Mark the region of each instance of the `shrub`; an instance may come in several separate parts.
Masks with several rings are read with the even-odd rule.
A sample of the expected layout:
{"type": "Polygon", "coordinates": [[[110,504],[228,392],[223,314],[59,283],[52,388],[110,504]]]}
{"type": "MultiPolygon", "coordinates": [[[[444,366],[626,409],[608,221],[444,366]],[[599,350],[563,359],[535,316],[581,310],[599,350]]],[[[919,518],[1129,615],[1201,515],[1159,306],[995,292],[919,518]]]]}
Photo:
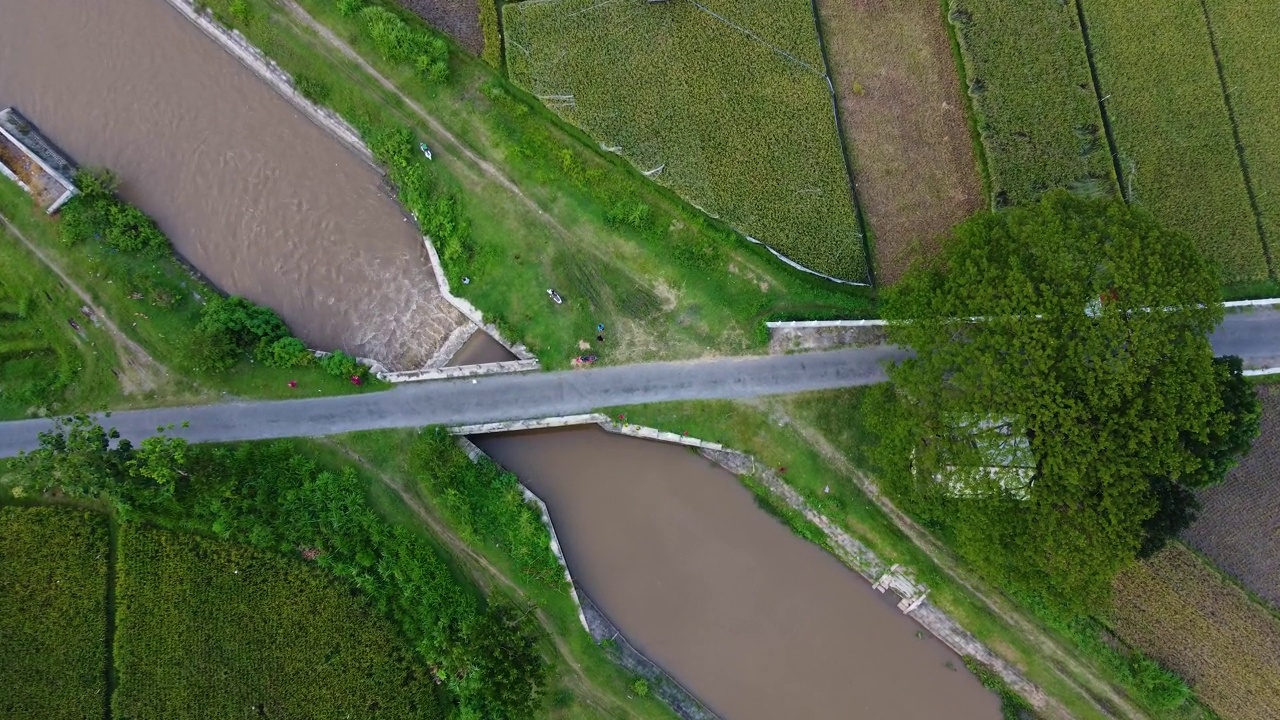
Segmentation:
{"type": "Polygon", "coordinates": [[[1191,696],[1191,690],[1184,680],[1155,661],[1138,652],[1131,659],[1130,670],[1133,686],[1139,693],[1144,704],[1162,711],[1174,710],[1182,706],[1191,696]]]}
{"type": "Polygon", "coordinates": [[[124,252],[152,255],[160,255],[169,249],[169,241],[155,224],[153,220],[140,210],[132,206],[116,201],[109,208],[107,215],[109,220],[104,240],[108,246],[124,252]]]}
{"type": "Polygon", "coordinates": [[[392,11],[379,6],[369,6],[359,10],[367,34],[379,55],[386,61],[401,64],[413,63],[422,75],[433,82],[442,82],[448,78],[448,45],[443,40],[428,33],[411,27],[392,11]]]}
{"type": "Polygon", "coordinates": [[[345,377],[362,376],[367,372],[367,368],[359,364],[355,358],[341,350],[337,350],[330,354],[319,359],[319,366],[329,374],[336,377],[345,377]]]}
{"type": "Polygon", "coordinates": [[[261,340],[255,352],[255,359],[269,367],[278,368],[288,368],[309,365],[315,360],[312,353],[301,340],[292,336],[269,342],[265,339],[261,340]]]}
{"type": "Polygon", "coordinates": [[[225,333],[240,350],[254,349],[262,339],[272,342],[290,335],[287,326],[273,310],[256,304],[242,297],[232,296],[226,298],[216,297],[208,302],[202,310],[198,328],[206,331],[225,333]]]}
{"type": "Polygon", "coordinates": [[[650,691],[649,685],[645,679],[636,679],[631,686],[634,693],[639,697],[643,698],[648,696],[650,691]]]}
{"type": "Polygon", "coordinates": [[[184,364],[193,372],[209,374],[223,372],[235,365],[240,354],[240,350],[227,332],[208,327],[198,326],[189,336],[183,355],[184,364]]]}
{"type": "Polygon", "coordinates": [[[339,14],[347,18],[355,17],[364,7],[363,0],[337,0],[337,7],[339,14]]]}
{"type": "Polygon", "coordinates": [[[307,75],[299,74],[294,77],[294,84],[299,93],[305,98],[316,104],[324,104],[329,98],[331,91],[329,84],[323,80],[307,75]]]}

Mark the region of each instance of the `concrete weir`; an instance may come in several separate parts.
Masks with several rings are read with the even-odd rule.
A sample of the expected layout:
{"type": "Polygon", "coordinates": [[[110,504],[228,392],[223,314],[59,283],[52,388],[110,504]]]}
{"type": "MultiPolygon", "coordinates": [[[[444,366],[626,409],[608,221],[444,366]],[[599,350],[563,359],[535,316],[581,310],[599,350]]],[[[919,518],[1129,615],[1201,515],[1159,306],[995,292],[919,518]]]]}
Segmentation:
{"type": "Polygon", "coordinates": [[[13,107],[0,110],[0,173],[15,182],[34,198],[47,214],[53,214],[78,191],[72,181],[75,171],[75,165],[28,120],[13,107]]]}

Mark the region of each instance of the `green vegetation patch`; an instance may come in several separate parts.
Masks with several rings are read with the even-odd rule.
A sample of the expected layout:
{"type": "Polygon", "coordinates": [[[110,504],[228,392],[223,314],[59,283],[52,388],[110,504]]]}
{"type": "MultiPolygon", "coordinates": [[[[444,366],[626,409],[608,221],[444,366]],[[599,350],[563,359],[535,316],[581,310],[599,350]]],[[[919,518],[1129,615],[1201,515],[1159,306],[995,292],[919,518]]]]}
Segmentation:
{"type": "Polygon", "coordinates": [[[946,6],[959,43],[980,134],[989,167],[991,190],[996,206],[1028,203],[1052,188],[1066,187],[1090,194],[1114,192],[1115,178],[1074,1],[1028,0],[949,0],[946,6]]]}
{"type": "Polygon", "coordinates": [[[96,324],[96,318],[81,313],[82,302],[16,238],[0,227],[0,418],[16,418],[105,403],[119,392],[119,385],[112,373],[118,362],[110,335],[96,324]]]}
{"type": "Polygon", "coordinates": [[[289,717],[328,718],[442,718],[447,715],[428,670],[416,664],[392,627],[316,564],[209,539],[128,525],[121,527],[116,652],[119,686],[112,702],[115,715],[126,718],[289,717]]]}
{"type": "MultiPolygon", "coordinates": [[[[1164,224],[1193,234],[1205,252],[1221,264],[1228,282],[1264,279],[1269,272],[1244,180],[1201,3],[1191,0],[1134,3],[1121,0],[1081,0],[1090,28],[1098,74],[1115,137],[1130,201],[1148,207],[1164,224]]],[[[1273,95],[1268,112],[1276,114],[1273,95]]]]}
{"type": "Polygon", "coordinates": [[[104,517],[64,508],[0,507],[0,687],[0,716],[8,718],[40,718],[44,720],[79,720],[103,717],[106,687],[108,532],[104,517]]]}
{"type": "Polygon", "coordinates": [[[503,11],[508,69],[512,80],[655,180],[807,267],[845,280],[866,281],[867,263],[832,110],[830,90],[820,56],[811,5],[807,0],[721,2],[702,8],[691,2],[649,3],[640,2],[600,3],[595,0],[557,0],[506,5],[503,11]]]}
{"type": "Polygon", "coordinates": [[[1280,0],[1251,0],[1247,3],[1228,0],[1205,0],[1216,42],[1257,204],[1261,214],[1264,236],[1273,256],[1280,248],[1280,114],[1277,110],[1277,99],[1280,95],[1280,35],[1280,0]]]}

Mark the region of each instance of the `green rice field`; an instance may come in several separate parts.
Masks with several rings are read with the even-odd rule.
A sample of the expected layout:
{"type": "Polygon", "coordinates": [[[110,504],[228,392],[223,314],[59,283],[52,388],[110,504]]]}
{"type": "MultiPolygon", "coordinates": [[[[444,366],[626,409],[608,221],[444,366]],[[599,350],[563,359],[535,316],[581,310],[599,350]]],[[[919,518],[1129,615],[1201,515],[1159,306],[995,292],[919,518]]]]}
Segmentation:
{"type": "Polygon", "coordinates": [[[105,710],[107,625],[106,598],[109,537],[104,518],[72,509],[49,507],[0,507],[0,717],[51,720],[102,719],[105,710]]]}
{"type": "Polygon", "coordinates": [[[1229,90],[1245,158],[1261,218],[1265,242],[1270,247],[1273,273],[1277,246],[1280,242],[1280,0],[1250,0],[1246,2],[1231,0],[1206,0],[1209,18],[1212,24],[1223,71],[1229,90]]]}
{"type": "Polygon", "coordinates": [[[1074,2],[1010,0],[949,0],[946,7],[961,53],[976,123],[986,156],[994,205],[1026,204],[1052,188],[1066,187],[1092,195],[1114,192],[1115,177],[1074,2]]]}
{"type": "Polygon", "coordinates": [[[503,12],[509,77],[566,120],[586,131],[606,149],[620,154],[651,179],[676,191],[695,205],[811,269],[846,280],[866,281],[868,264],[840,144],[811,5],[807,0],[754,0],[705,4],[624,2],[600,3],[596,0],[541,0],[505,5],[503,12]]]}
{"type": "Polygon", "coordinates": [[[1171,0],[1135,3],[1118,0],[1081,0],[1089,24],[1097,69],[1121,161],[1121,169],[1131,202],[1148,208],[1165,224],[1191,233],[1200,240],[1203,249],[1222,264],[1227,283],[1267,278],[1269,270],[1234,143],[1230,117],[1225,103],[1202,7],[1198,0],[1171,0]]]}

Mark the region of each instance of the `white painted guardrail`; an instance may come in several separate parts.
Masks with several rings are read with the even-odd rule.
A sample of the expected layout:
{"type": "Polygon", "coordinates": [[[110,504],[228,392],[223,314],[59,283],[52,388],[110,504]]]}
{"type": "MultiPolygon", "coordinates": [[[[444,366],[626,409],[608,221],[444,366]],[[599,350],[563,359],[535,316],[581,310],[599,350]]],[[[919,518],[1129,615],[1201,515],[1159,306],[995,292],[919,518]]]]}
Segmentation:
{"type": "MultiPolygon", "coordinates": [[[[887,321],[880,319],[844,319],[842,320],[810,321],[769,321],[765,323],[768,328],[818,328],[841,327],[871,327],[888,325],[887,321]]],[[[1280,305],[1280,298],[1267,298],[1265,299],[1230,301],[1222,303],[1224,307],[1230,309],[1248,307],[1266,307],[1280,305]]]]}

